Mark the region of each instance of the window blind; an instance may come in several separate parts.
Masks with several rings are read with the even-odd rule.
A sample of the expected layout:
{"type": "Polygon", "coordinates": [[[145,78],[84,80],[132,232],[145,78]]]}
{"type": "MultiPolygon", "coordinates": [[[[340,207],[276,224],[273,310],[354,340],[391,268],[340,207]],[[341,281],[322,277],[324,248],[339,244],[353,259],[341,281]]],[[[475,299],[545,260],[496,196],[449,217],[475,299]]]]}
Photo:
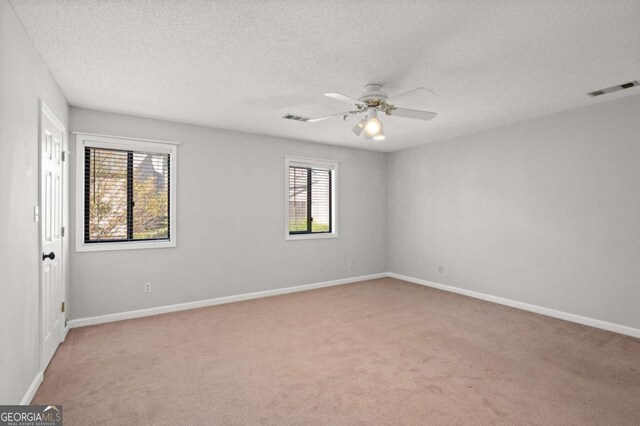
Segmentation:
{"type": "Polygon", "coordinates": [[[91,243],[125,241],[166,240],[170,237],[169,211],[170,201],[170,154],[111,149],[91,147],[85,147],[85,174],[84,189],[85,193],[84,238],[85,243],[91,243]]]}
{"type": "Polygon", "coordinates": [[[289,166],[289,234],[332,233],[332,170],[295,166],[289,166]]]}

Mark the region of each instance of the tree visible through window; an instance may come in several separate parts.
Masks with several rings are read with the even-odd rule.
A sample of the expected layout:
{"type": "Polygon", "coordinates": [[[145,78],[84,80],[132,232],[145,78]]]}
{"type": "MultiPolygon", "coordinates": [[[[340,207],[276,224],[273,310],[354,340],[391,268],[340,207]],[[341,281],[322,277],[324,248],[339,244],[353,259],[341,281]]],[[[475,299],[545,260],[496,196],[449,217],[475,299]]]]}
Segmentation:
{"type": "Polygon", "coordinates": [[[170,235],[170,154],[132,151],[89,147],[85,147],[85,214],[84,239],[85,243],[125,241],[168,240],[170,235]]]}
{"type": "Polygon", "coordinates": [[[289,166],[289,234],[332,233],[332,170],[307,167],[289,166]]]}

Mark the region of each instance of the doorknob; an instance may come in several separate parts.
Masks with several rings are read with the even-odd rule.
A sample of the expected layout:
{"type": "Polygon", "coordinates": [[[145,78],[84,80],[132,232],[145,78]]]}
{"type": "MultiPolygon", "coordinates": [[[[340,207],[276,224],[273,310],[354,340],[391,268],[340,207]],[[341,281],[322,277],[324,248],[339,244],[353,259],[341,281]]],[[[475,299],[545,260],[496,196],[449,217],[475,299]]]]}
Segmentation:
{"type": "Polygon", "coordinates": [[[43,253],[42,257],[43,259],[43,261],[48,258],[51,260],[54,260],[55,258],[55,253],[53,252],[48,253],[50,254],[43,253]]]}

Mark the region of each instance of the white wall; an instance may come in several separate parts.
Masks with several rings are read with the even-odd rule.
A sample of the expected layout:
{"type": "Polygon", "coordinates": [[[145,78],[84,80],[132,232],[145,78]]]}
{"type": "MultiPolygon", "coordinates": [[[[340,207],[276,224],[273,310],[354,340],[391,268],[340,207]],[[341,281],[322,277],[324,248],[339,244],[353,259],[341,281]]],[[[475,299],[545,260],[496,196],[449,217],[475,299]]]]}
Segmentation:
{"type": "Polygon", "coordinates": [[[75,108],[70,109],[70,130],[77,131],[180,142],[177,168],[178,248],[100,252],[75,252],[72,242],[72,272],[70,298],[70,318],[75,319],[139,309],[383,272],[387,270],[387,232],[386,161],[385,154],[229,131],[75,108]],[[339,237],[335,239],[284,241],[285,183],[284,154],[340,161],[338,184],[338,217],[339,237]],[[143,283],[151,281],[153,290],[150,295],[143,292],[143,283]]]}
{"type": "Polygon", "coordinates": [[[66,100],[51,76],[7,1],[0,0],[0,236],[0,342],[0,404],[16,404],[20,402],[39,370],[39,271],[40,267],[38,225],[33,219],[33,207],[38,204],[38,133],[39,99],[43,99],[61,121],[66,124],[68,110],[66,100]]]}
{"type": "Polygon", "coordinates": [[[621,99],[393,153],[388,156],[389,230],[389,267],[392,272],[636,328],[640,328],[640,95],[621,99]],[[444,274],[438,274],[438,265],[444,265],[444,274]]]}

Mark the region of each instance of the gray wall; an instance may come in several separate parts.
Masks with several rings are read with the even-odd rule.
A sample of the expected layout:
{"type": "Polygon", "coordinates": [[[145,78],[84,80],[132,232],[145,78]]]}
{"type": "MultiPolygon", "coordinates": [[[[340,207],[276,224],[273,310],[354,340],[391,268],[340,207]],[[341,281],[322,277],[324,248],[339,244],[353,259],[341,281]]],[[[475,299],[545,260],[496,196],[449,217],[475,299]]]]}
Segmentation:
{"type": "Polygon", "coordinates": [[[71,108],[70,129],[76,131],[182,142],[178,149],[177,180],[178,248],[100,252],[76,252],[72,242],[72,265],[70,315],[72,319],[318,282],[387,271],[387,236],[386,157],[380,153],[316,144],[75,108],[71,108]],[[285,173],[283,155],[295,155],[339,161],[338,202],[339,237],[335,239],[284,241],[285,173]],[[152,281],[153,292],[148,294],[143,293],[143,284],[152,281]]]}
{"type": "Polygon", "coordinates": [[[621,99],[390,154],[388,158],[389,230],[389,270],[397,273],[633,327],[640,328],[640,95],[621,99]],[[438,265],[444,265],[444,274],[438,274],[438,265]]]}
{"type": "Polygon", "coordinates": [[[39,370],[39,247],[38,224],[33,221],[33,207],[38,204],[38,138],[39,98],[44,100],[62,122],[66,124],[68,111],[66,100],[48,71],[7,1],[0,0],[0,236],[0,342],[0,404],[15,404],[20,402],[39,370]]]}
{"type": "MultiPolygon", "coordinates": [[[[386,155],[376,153],[72,108],[70,128],[79,131],[179,141],[178,188],[178,248],[76,254],[71,245],[71,289],[67,293],[71,319],[382,272],[390,271],[634,327],[640,327],[640,126],[640,95],[386,155]],[[283,158],[284,154],[341,160],[339,190],[339,239],[285,242],[283,235],[284,183],[283,158]],[[143,293],[143,282],[152,281],[153,293],[143,293]],[[436,272],[439,264],[445,265],[444,274],[436,272]]],[[[6,0],[0,0],[0,235],[0,339],[0,404],[19,403],[39,370],[39,275],[38,226],[33,220],[33,206],[38,204],[38,100],[43,99],[65,125],[68,119],[68,105],[6,0]]]]}

